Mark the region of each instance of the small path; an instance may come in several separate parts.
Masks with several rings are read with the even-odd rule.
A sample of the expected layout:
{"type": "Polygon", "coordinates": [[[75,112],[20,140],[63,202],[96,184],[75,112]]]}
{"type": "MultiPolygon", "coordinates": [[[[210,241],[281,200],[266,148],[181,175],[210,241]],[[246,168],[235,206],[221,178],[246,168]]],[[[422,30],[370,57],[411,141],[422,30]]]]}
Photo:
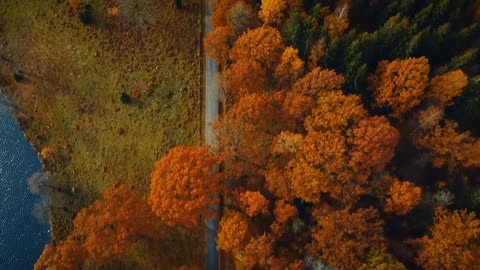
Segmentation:
{"type": "MultiPolygon", "coordinates": [[[[206,56],[205,60],[205,133],[206,144],[213,147],[217,143],[213,133],[212,122],[218,118],[218,92],[214,80],[215,76],[218,72],[216,63],[213,58],[206,56]]],[[[206,222],[206,244],[207,270],[219,270],[219,259],[218,252],[216,248],[216,241],[218,229],[218,218],[209,218],[206,222]]],[[[204,0],[205,10],[204,22],[205,24],[205,34],[213,31],[210,20],[211,13],[211,8],[208,0],[204,0]]],[[[210,206],[213,210],[218,211],[218,205],[212,205],[210,206]]]]}

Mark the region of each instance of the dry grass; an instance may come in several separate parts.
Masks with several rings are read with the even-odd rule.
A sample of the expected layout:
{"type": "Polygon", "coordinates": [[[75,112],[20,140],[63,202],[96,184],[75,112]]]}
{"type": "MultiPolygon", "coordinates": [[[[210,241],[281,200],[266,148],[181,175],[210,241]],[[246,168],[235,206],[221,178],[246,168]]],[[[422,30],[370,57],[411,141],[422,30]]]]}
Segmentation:
{"type": "MultiPolygon", "coordinates": [[[[94,12],[94,23],[90,26],[83,25],[68,5],[68,1],[42,0],[0,0],[0,41],[6,45],[0,46],[0,55],[10,61],[1,61],[4,81],[12,81],[7,71],[22,70],[26,75],[26,81],[11,84],[7,93],[13,99],[20,113],[27,116],[20,119],[28,138],[39,151],[46,148],[52,150],[45,158],[45,166],[67,187],[74,187],[76,191],[74,208],[80,207],[99,196],[106,187],[121,182],[135,187],[146,194],[148,190],[149,175],[155,161],[175,145],[193,145],[201,143],[201,104],[200,53],[202,16],[200,8],[200,0],[184,0],[185,9],[179,12],[173,8],[172,1],[144,0],[96,0],[84,1],[92,4],[94,12]],[[107,15],[107,7],[120,6],[120,15],[111,19],[107,15]],[[132,104],[123,104],[119,99],[123,92],[131,96],[132,104]]],[[[54,211],[51,219],[53,238],[62,239],[71,227],[72,214],[54,211]]],[[[203,234],[200,230],[184,241],[197,241],[191,251],[185,251],[184,257],[190,257],[189,262],[203,264],[203,234]]],[[[132,251],[137,261],[141,260],[138,252],[132,251]]],[[[174,237],[179,232],[173,232],[169,237],[174,237]]]]}

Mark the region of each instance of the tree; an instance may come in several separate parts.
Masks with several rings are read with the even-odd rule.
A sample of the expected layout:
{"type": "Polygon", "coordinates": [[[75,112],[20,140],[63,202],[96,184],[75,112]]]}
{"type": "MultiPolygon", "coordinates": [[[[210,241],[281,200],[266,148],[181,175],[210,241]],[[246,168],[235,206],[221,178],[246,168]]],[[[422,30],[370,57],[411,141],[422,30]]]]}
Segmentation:
{"type": "Polygon", "coordinates": [[[228,22],[227,18],[228,12],[239,0],[220,0],[215,6],[215,8],[212,15],[210,19],[211,21],[212,27],[215,28],[227,26],[228,22]]]}
{"type": "Polygon", "coordinates": [[[285,0],[262,0],[261,8],[258,14],[265,24],[272,25],[279,25],[282,23],[285,16],[285,12],[287,8],[287,1],[285,0]]]}
{"type": "Polygon", "coordinates": [[[170,149],[168,154],[155,163],[153,171],[151,175],[151,184],[149,201],[152,208],[155,213],[170,226],[181,225],[188,227],[192,227],[197,226],[199,217],[210,217],[215,213],[207,206],[218,204],[218,196],[214,195],[222,190],[222,174],[214,171],[214,166],[218,164],[219,160],[208,152],[205,147],[197,147],[181,146],[170,149]]]}
{"type": "Polygon", "coordinates": [[[327,131],[339,131],[346,130],[351,124],[355,124],[362,118],[366,117],[367,113],[363,106],[360,96],[354,95],[343,95],[341,91],[336,90],[336,91],[319,92],[319,98],[317,107],[313,109],[311,115],[306,118],[305,122],[305,126],[308,132],[314,131],[318,132],[327,131]]]}
{"type": "Polygon", "coordinates": [[[255,174],[260,169],[264,167],[268,158],[271,145],[275,136],[282,130],[289,129],[293,124],[288,115],[282,112],[283,93],[266,93],[264,94],[249,94],[244,96],[223,116],[214,124],[215,135],[218,141],[219,152],[226,167],[229,172],[229,176],[236,177],[255,174]]]}
{"type": "Polygon", "coordinates": [[[241,96],[252,93],[261,93],[268,89],[267,82],[267,77],[266,70],[257,62],[247,59],[243,60],[243,59],[232,64],[225,72],[225,76],[224,85],[226,92],[227,96],[232,98],[236,102],[241,96]]]}
{"type": "Polygon", "coordinates": [[[430,66],[426,57],[419,58],[408,58],[403,60],[397,59],[391,62],[385,60],[379,62],[376,72],[368,77],[370,88],[373,92],[373,96],[378,106],[388,106],[393,110],[392,115],[397,118],[401,118],[406,113],[419,104],[428,84],[428,77],[430,70],[430,66]]]}
{"type": "Polygon", "coordinates": [[[324,24],[325,24],[328,30],[329,37],[333,40],[341,37],[345,31],[346,30],[347,30],[349,25],[348,18],[348,5],[345,5],[341,8],[339,8],[338,12],[325,16],[324,20],[324,24]]]}
{"type": "Polygon", "coordinates": [[[274,75],[277,81],[277,84],[280,88],[285,87],[289,87],[295,81],[300,77],[303,72],[304,68],[304,64],[302,60],[298,56],[298,50],[288,46],[282,54],[280,62],[275,69],[274,75]]]}
{"type": "Polygon", "coordinates": [[[435,211],[435,218],[434,223],[427,235],[417,240],[421,248],[416,260],[416,262],[426,270],[441,269],[478,269],[478,265],[476,261],[479,251],[480,222],[476,217],[475,213],[464,210],[460,211],[456,210],[452,213],[443,208],[437,208],[435,211]]]}
{"type": "Polygon", "coordinates": [[[248,224],[246,219],[241,213],[237,212],[228,212],[221,218],[219,231],[217,237],[217,248],[224,251],[231,252],[243,246],[247,236],[248,230],[248,224]]]}
{"type": "Polygon", "coordinates": [[[267,190],[275,195],[276,197],[284,199],[289,201],[294,199],[295,194],[291,187],[288,170],[282,169],[272,166],[266,171],[265,176],[265,185],[267,190]]]}
{"type": "Polygon", "coordinates": [[[379,251],[378,250],[369,252],[367,261],[361,264],[358,270],[407,270],[407,268],[401,263],[392,255],[384,251],[379,251]]]}
{"type": "Polygon", "coordinates": [[[253,30],[249,30],[240,36],[234,43],[229,55],[231,60],[235,62],[243,59],[247,59],[258,62],[261,65],[268,70],[272,69],[276,63],[278,63],[281,55],[284,50],[283,40],[279,32],[274,28],[267,26],[262,26],[253,30]]]}
{"type": "Polygon", "coordinates": [[[259,237],[255,237],[251,238],[245,248],[236,252],[235,257],[237,261],[246,269],[251,269],[257,265],[263,268],[267,267],[267,259],[272,255],[273,251],[273,244],[272,246],[273,239],[265,234],[259,237]]]}
{"type": "Polygon", "coordinates": [[[422,198],[422,189],[414,184],[410,182],[406,181],[399,181],[396,179],[391,186],[385,201],[385,211],[388,213],[394,213],[398,215],[404,215],[411,211],[415,207],[421,202],[422,198]]]}
{"type": "Polygon", "coordinates": [[[361,261],[367,254],[369,250],[374,249],[382,250],[384,247],[383,230],[382,226],[384,222],[378,219],[378,214],[376,210],[372,208],[360,209],[353,212],[349,209],[337,210],[329,210],[323,211],[320,209],[314,211],[313,215],[319,224],[312,228],[312,241],[307,247],[309,251],[314,257],[323,259],[327,261],[337,268],[342,269],[355,269],[360,265],[361,261]]]}
{"type": "Polygon", "coordinates": [[[288,228],[288,221],[293,218],[297,216],[298,214],[297,208],[293,205],[287,203],[283,200],[279,200],[275,202],[275,206],[274,210],[275,220],[270,226],[273,235],[277,237],[282,235],[288,228]]]}
{"type": "Polygon", "coordinates": [[[87,257],[87,251],[82,247],[78,241],[71,237],[70,237],[65,240],[61,241],[55,246],[52,244],[47,244],[44,249],[41,255],[37,261],[34,266],[34,270],[53,269],[66,269],[71,270],[80,269],[83,262],[87,257]]]}
{"type": "Polygon", "coordinates": [[[246,191],[245,193],[240,194],[240,204],[243,212],[247,214],[248,216],[252,217],[259,214],[267,214],[269,213],[268,208],[269,201],[259,192],[246,191]]]}
{"type": "Polygon", "coordinates": [[[311,111],[316,105],[318,97],[325,92],[335,91],[340,92],[344,81],[343,76],[337,75],[335,71],[318,68],[315,68],[301,79],[294,84],[292,91],[289,91],[285,100],[284,106],[286,111],[292,115],[297,121],[303,120],[311,111]]]}
{"type": "Polygon", "coordinates": [[[444,108],[453,104],[453,98],[461,95],[464,89],[468,83],[468,77],[460,70],[456,70],[451,72],[441,75],[435,77],[431,79],[430,83],[430,87],[426,94],[426,98],[430,98],[436,100],[440,106],[444,108]]]}
{"type": "Polygon", "coordinates": [[[433,130],[419,134],[416,138],[416,142],[418,147],[429,150],[428,155],[432,162],[433,166],[437,168],[447,166],[452,169],[460,166],[467,167],[480,167],[480,140],[473,138],[469,131],[461,133],[456,131],[459,125],[455,122],[450,120],[445,120],[443,125],[438,125],[433,128],[433,130]]]}
{"type": "Polygon", "coordinates": [[[147,237],[153,239],[158,239],[161,228],[161,224],[159,219],[154,214],[147,203],[136,193],[131,191],[124,185],[117,186],[106,189],[103,194],[103,200],[98,200],[91,205],[81,210],[74,219],[74,230],[72,233],[73,239],[81,239],[82,246],[86,249],[89,257],[96,261],[102,262],[125,253],[129,246],[141,237],[147,237]]]}
{"type": "Polygon", "coordinates": [[[232,29],[235,36],[239,36],[249,29],[253,29],[257,27],[259,23],[257,18],[251,6],[242,1],[238,1],[233,7],[228,10],[227,16],[227,20],[228,24],[232,29]]]}
{"type": "Polygon", "coordinates": [[[381,172],[394,156],[396,147],[398,143],[400,136],[397,130],[389,124],[389,122],[387,118],[383,116],[372,116],[360,120],[357,124],[347,131],[347,143],[350,145],[348,166],[355,172],[357,178],[365,183],[372,172],[381,172]]]}
{"type": "Polygon", "coordinates": [[[216,27],[212,32],[206,34],[204,41],[205,54],[215,59],[219,65],[224,65],[227,63],[228,56],[228,52],[231,47],[231,35],[232,29],[228,26],[224,26],[220,27],[216,27]]]}

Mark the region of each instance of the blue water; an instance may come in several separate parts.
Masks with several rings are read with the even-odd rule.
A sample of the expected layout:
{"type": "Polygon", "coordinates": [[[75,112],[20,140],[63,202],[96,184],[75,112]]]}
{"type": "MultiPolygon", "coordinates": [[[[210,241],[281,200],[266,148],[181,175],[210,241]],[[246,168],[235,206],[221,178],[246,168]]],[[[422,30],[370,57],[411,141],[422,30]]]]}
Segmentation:
{"type": "Polygon", "coordinates": [[[0,98],[0,270],[15,270],[32,269],[35,262],[41,253],[45,245],[50,239],[48,225],[42,224],[32,216],[32,210],[34,205],[39,199],[30,193],[28,189],[27,182],[29,178],[33,173],[41,170],[41,165],[35,151],[24,136],[18,124],[12,116],[0,98]]]}

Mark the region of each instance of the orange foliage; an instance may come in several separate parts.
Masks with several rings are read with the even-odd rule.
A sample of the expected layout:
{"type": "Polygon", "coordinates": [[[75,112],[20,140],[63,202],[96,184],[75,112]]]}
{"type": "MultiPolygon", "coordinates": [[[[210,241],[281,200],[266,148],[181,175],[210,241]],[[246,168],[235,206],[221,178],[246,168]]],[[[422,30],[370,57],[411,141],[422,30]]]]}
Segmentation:
{"type": "Polygon", "coordinates": [[[276,25],[280,25],[283,21],[285,17],[285,12],[287,8],[287,0],[262,0],[261,8],[258,14],[259,16],[265,24],[276,25]]]}
{"type": "Polygon", "coordinates": [[[385,211],[389,213],[394,213],[400,215],[404,215],[411,211],[415,207],[421,202],[422,189],[411,182],[405,181],[401,182],[397,180],[392,184],[388,193],[388,197],[386,198],[385,211]]]}
{"type": "Polygon", "coordinates": [[[205,54],[215,59],[217,63],[222,65],[226,64],[228,57],[228,52],[231,47],[231,35],[232,29],[228,26],[224,26],[222,27],[217,27],[211,32],[206,34],[203,41],[204,42],[205,54]]]}
{"type": "Polygon", "coordinates": [[[321,192],[328,192],[335,196],[339,196],[346,185],[351,179],[344,175],[344,167],[346,163],[346,145],[345,138],[337,132],[310,132],[305,138],[300,152],[297,158],[290,162],[292,167],[291,180],[291,189],[295,192],[296,196],[308,202],[319,202],[321,192]]]}
{"type": "Polygon", "coordinates": [[[427,98],[431,98],[437,100],[442,107],[446,107],[453,104],[453,99],[461,94],[468,83],[468,77],[460,70],[456,70],[445,74],[437,76],[431,79],[430,84],[430,88],[426,95],[427,98]]]}
{"type": "Polygon", "coordinates": [[[261,93],[267,89],[267,81],[266,70],[257,62],[246,59],[247,60],[240,60],[231,65],[225,72],[225,76],[224,85],[227,95],[232,98],[236,101],[242,96],[251,93],[261,93]]]}
{"type": "Polygon", "coordinates": [[[430,66],[426,57],[419,58],[409,58],[401,60],[397,59],[391,62],[385,60],[378,63],[376,73],[369,76],[368,78],[371,90],[373,90],[373,96],[379,106],[387,106],[393,109],[392,116],[399,118],[414,107],[419,104],[428,84],[428,75],[430,71],[430,66]]]}
{"type": "Polygon", "coordinates": [[[232,29],[235,35],[235,36],[239,36],[246,30],[255,28],[259,25],[259,21],[254,12],[253,8],[248,4],[243,1],[239,1],[228,11],[227,18],[228,24],[232,29]]]}
{"type": "Polygon", "coordinates": [[[268,258],[268,264],[270,268],[268,269],[273,270],[302,270],[304,269],[304,265],[302,261],[301,260],[297,260],[289,263],[287,259],[283,257],[275,257],[271,256],[273,257],[268,258]]]}
{"type": "Polygon", "coordinates": [[[215,8],[210,18],[212,27],[215,28],[227,26],[228,22],[227,18],[228,12],[239,0],[219,0],[215,7],[215,8]]]}
{"type": "Polygon", "coordinates": [[[312,96],[316,98],[321,92],[340,90],[342,89],[342,85],[344,82],[344,76],[337,74],[334,70],[324,69],[317,67],[310,72],[297,82],[293,87],[293,91],[307,95],[312,96]]]}
{"type": "Polygon", "coordinates": [[[256,191],[257,192],[248,191],[247,192],[240,194],[240,204],[243,212],[247,214],[247,215],[251,217],[261,213],[262,214],[267,214],[269,213],[268,208],[268,201],[260,192],[256,191]]]}
{"type": "Polygon", "coordinates": [[[70,238],[60,242],[55,246],[51,244],[47,244],[41,255],[37,261],[34,266],[34,270],[53,269],[67,269],[69,270],[80,269],[83,262],[87,257],[87,253],[85,249],[78,243],[80,242],[74,240],[70,236],[70,238]]]}
{"type": "Polygon", "coordinates": [[[381,249],[384,247],[383,230],[383,222],[378,218],[378,214],[376,210],[372,208],[360,209],[350,213],[350,209],[338,210],[331,210],[323,211],[318,208],[313,214],[319,224],[312,229],[312,241],[307,247],[309,251],[314,257],[324,259],[339,269],[356,269],[370,249],[381,249]]]}
{"type": "Polygon", "coordinates": [[[218,198],[213,197],[212,195],[222,190],[222,174],[212,172],[214,166],[218,163],[218,159],[210,154],[206,148],[202,147],[175,147],[170,150],[168,154],[156,162],[151,177],[150,202],[155,213],[167,223],[172,226],[177,225],[182,225],[188,227],[193,227],[197,225],[199,216],[208,217],[214,213],[207,206],[213,205],[218,203],[218,198]]]}
{"type": "Polygon", "coordinates": [[[285,223],[289,221],[289,219],[293,218],[293,217],[297,216],[298,212],[296,207],[292,205],[287,203],[283,200],[280,200],[275,202],[274,214],[276,218],[276,220],[280,223],[285,223]]]}
{"type": "Polygon", "coordinates": [[[417,240],[421,247],[420,251],[417,258],[417,263],[427,270],[448,269],[480,269],[477,262],[479,251],[480,220],[477,219],[474,212],[460,211],[456,211],[449,213],[445,208],[437,208],[435,211],[435,219],[434,224],[431,228],[429,234],[417,240]]]}
{"type": "Polygon", "coordinates": [[[97,261],[105,261],[115,256],[124,254],[128,247],[140,237],[158,238],[161,229],[159,220],[153,213],[148,205],[137,193],[133,192],[123,185],[109,188],[103,192],[104,200],[98,200],[91,205],[81,210],[77,215],[73,222],[75,227],[72,235],[82,236],[83,240],[83,245],[88,252],[89,257],[97,261]]]}
{"type": "Polygon", "coordinates": [[[235,255],[236,260],[246,269],[251,269],[257,265],[263,268],[267,266],[267,260],[271,255],[273,251],[272,243],[272,239],[265,234],[264,235],[250,239],[249,243],[247,244],[245,248],[240,251],[237,251],[235,255]]]}
{"type": "Polygon", "coordinates": [[[303,140],[303,136],[300,134],[296,134],[286,131],[285,132],[281,132],[279,135],[275,137],[275,142],[273,146],[272,152],[276,154],[293,154],[297,152],[298,151],[303,140]]]}
{"type": "Polygon", "coordinates": [[[346,133],[348,137],[347,141],[351,148],[349,152],[350,157],[349,166],[352,170],[356,172],[358,179],[366,182],[366,178],[370,176],[370,170],[373,170],[377,172],[384,170],[385,166],[394,156],[396,147],[400,137],[398,131],[390,125],[388,119],[383,116],[373,116],[361,120],[346,133]]]}
{"type": "Polygon", "coordinates": [[[279,198],[282,198],[286,200],[293,200],[294,196],[293,190],[291,188],[288,174],[286,170],[280,169],[272,167],[265,173],[265,181],[267,190],[269,191],[279,198]]]}
{"type": "Polygon", "coordinates": [[[321,93],[331,91],[341,90],[344,80],[343,76],[337,74],[332,70],[324,70],[318,67],[317,67],[301,79],[294,84],[292,91],[289,91],[285,100],[284,106],[286,111],[298,120],[303,120],[316,105],[317,99],[321,93]]]}
{"type": "Polygon", "coordinates": [[[78,12],[80,4],[80,0],[69,0],[70,7],[75,11],[73,12],[78,12]]]}
{"type": "Polygon", "coordinates": [[[230,52],[230,59],[234,61],[238,61],[242,59],[247,59],[258,62],[267,70],[273,68],[275,64],[279,62],[281,55],[284,50],[284,43],[281,34],[274,28],[267,26],[263,26],[252,30],[249,30],[240,36],[235,42],[230,52]]]}
{"type": "Polygon", "coordinates": [[[480,167],[480,140],[473,138],[469,132],[458,133],[456,130],[458,125],[455,121],[446,120],[443,126],[439,125],[435,126],[432,131],[418,136],[416,140],[417,145],[430,151],[429,155],[432,161],[434,167],[441,167],[446,166],[453,168],[460,166],[467,167],[480,167]]]}
{"type": "Polygon", "coordinates": [[[304,69],[304,65],[303,61],[299,58],[298,54],[298,50],[292,47],[287,47],[281,56],[281,60],[277,67],[276,67],[274,75],[277,80],[277,84],[281,87],[288,87],[302,74],[304,69]]]}
{"type": "Polygon", "coordinates": [[[366,116],[367,112],[364,108],[360,97],[356,95],[345,95],[340,91],[331,91],[320,93],[317,107],[313,109],[311,115],[306,118],[305,123],[306,129],[310,132],[315,131],[319,132],[329,130],[338,132],[337,131],[345,130],[348,126],[357,122],[366,116]]]}
{"type": "Polygon", "coordinates": [[[288,129],[292,124],[287,115],[282,112],[283,95],[279,93],[274,94],[249,94],[244,96],[222,117],[214,124],[215,135],[218,141],[219,149],[230,176],[240,176],[249,172],[252,173],[265,164],[275,135],[284,129],[288,129]]]}
{"type": "Polygon", "coordinates": [[[313,68],[317,67],[318,61],[325,55],[326,43],[326,39],[324,38],[319,38],[313,45],[310,50],[309,59],[309,67],[313,68]]]}
{"type": "Polygon", "coordinates": [[[108,7],[107,12],[108,17],[114,17],[118,16],[119,12],[119,8],[117,7],[111,7],[113,8],[109,8],[108,7]]]}
{"type": "Polygon", "coordinates": [[[237,212],[228,212],[221,218],[219,230],[217,238],[217,248],[228,252],[233,251],[243,246],[244,240],[246,239],[248,230],[248,224],[246,219],[241,213],[237,212]]]}

